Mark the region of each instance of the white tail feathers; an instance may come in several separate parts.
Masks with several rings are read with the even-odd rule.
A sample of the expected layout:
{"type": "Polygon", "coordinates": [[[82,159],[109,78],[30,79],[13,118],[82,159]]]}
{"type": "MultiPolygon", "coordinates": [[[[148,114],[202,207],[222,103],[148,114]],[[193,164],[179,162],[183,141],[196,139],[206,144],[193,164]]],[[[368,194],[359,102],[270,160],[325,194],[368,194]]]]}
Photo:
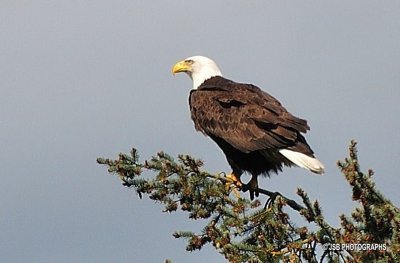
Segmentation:
{"type": "Polygon", "coordinates": [[[318,174],[323,174],[324,172],[324,166],[320,161],[315,158],[310,157],[302,153],[293,151],[286,149],[282,149],[278,151],[288,159],[298,166],[306,169],[318,174]]]}

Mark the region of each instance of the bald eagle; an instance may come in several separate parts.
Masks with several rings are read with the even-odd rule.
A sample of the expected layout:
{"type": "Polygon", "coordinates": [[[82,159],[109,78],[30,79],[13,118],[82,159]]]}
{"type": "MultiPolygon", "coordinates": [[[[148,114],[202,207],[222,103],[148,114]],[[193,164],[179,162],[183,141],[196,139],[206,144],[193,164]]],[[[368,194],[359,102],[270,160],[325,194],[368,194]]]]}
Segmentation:
{"type": "Polygon", "coordinates": [[[321,175],[324,171],[324,166],[315,156],[302,133],[306,133],[309,128],[307,121],[294,116],[285,109],[277,99],[252,84],[238,83],[223,77],[219,68],[215,62],[209,58],[202,56],[193,56],[179,62],[174,65],[172,70],[173,74],[181,72],[187,73],[193,81],[193,88],[190,92],[189,101],[191,116],[196,130],[211,138],[223,151],[232,169],[231,176],[237,179],[238,185],[245,191],[249,190],[251,199],[259,195],[257,176],[262,175],[268,176],[272,173],[282,172],[282,167],[295,165],[321,175]],[[241,184],[240,177],[244,171],[249,173],[253,176],[248,184],[241,184]]]}

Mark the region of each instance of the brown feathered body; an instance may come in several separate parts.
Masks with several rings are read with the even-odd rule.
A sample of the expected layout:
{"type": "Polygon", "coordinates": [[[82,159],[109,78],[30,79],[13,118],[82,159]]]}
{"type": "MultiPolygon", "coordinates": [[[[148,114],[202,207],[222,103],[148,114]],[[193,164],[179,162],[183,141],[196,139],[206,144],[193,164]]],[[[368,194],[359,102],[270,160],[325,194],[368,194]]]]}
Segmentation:
{"type": "Polygon", "coordinates": [[[191,91],[189,99],[191,117],[197,130],[213,139],[223,151],[235,175],[239,177],[244,172],[248,172],[255,177],[262,174],[268,176],[271,172],[276,173],[282,170],[283,165],[290,166],[294,164],[280,153],[279,149],[286,149],[301,153],[314,158],[313,152],[302,135],[309,130],[306,120],[298,118],[289,113],[275,98],[253,85],[238,83],[216,75],[202,83],[198,88],[191,91]]]}

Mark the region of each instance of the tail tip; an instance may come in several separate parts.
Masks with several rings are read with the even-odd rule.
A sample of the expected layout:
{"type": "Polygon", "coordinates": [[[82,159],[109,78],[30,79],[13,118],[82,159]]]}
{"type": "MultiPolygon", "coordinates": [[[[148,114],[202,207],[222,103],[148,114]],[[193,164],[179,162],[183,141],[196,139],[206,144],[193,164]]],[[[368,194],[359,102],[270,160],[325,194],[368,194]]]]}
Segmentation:
{"type": "Polygon", "coordinates": [[[283,155],[297,166],[304,168],[314,173],[322,175],[325,171],[325,167],[324,166],[318,159],[314,158],[302,153],[293,151],[287,149],[283,149],[279,152],[283,155]]]}

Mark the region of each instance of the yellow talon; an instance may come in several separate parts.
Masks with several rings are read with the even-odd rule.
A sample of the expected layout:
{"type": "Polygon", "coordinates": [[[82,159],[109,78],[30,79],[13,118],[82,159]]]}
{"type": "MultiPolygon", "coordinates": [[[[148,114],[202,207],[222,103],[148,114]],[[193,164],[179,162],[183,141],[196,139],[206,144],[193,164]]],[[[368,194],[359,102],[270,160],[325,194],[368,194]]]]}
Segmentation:
{"type": "Polygon", "coordinates": [[[237,189],[242,187],[242,183],[241,183],[240,179],[239,179],[232,173],[227,175],[226,176],[225,178],[227,179],[225,185],[225,187],[228,191],[233,185],[233,194],[237,197],[235,198],[240,198],[240,193],[237,189]]]}
{"type": "MultiPolygon", "coordinates": [[[[242,183],[241,183],[240,179],[239,179],[232,173],[227,175],[226,174],[226,178],[230,181],[231,181],[231,184],[233,184],[238,187],[242,187],[242,183]]],[[[227,184],[229,183],[228,181],[227,184]]]]}

